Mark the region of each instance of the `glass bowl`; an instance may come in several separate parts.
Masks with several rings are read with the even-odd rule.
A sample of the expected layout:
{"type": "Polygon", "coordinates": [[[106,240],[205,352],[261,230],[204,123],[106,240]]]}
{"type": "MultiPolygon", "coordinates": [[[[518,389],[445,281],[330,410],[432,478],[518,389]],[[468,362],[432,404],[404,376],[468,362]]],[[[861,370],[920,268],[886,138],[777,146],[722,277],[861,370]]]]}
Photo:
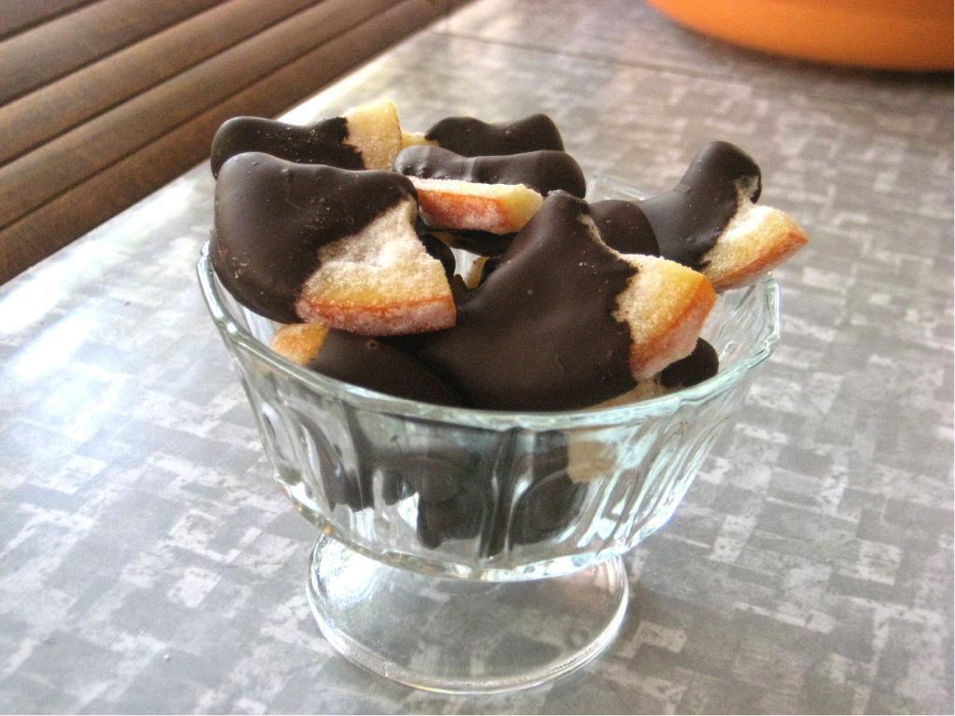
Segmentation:
{"type": "Polygon", "coordinates": [[[627,612],[628,582],[621,556],[667,523],[757,368],[771,353],[778,338],[778,286],[768,275],[748,288],[721,294],[702,333],[720,355],[721,370],[713,379],[669,395],[619,407],[565,412],[518,413],[442,407],[391,397],[325,377],[289,362],[267,348],[276,325],[239,305],[218,281],[204,247],[197,269],[205,301],[237,368],[278,481],[296,509],[320,529],[307,569],[308,597],[322,633],[338,651],[364,668],[414,687],[453,693],[498,692],[527,687],[558,677],[586,663],[613,641],[627,612]]]}

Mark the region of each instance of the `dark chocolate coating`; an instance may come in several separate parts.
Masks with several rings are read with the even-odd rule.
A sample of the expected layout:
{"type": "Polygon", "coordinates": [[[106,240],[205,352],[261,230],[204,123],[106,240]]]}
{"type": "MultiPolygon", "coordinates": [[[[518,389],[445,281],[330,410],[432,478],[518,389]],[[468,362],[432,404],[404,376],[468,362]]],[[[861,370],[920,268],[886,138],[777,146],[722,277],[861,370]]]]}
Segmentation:
{"type": "Polygon", "coordinates": [[[518,528],[513,531],[513,539],[516,543],[527,544],[539,541],[549,534],[565,528],[579,509],[580,497],[584,491],[583,486],[575,483],[565,474],[558,474],[545,481],[533,486],[522,501],[517,512],[519,518],[515,521],[518,528]]]}
{"type": "Polygon", "coordinates": [[[402,201],[417,196],[410,180],[393,172],[377,171],[349,171],[326,166],[297,164],[260,153],[244,153],[231,158],[222,166],[215,191],[215,230],[211,244],[212,263],[221,281],[239,302],[266,317],[285,323],[299,322],[294,306],[305,282],[319,268],[318,250],[325,244],[356,233],[402,201]]]}
{"type": "MultiPolygon", "coordinates": [[[[415,230],[421,240],[428,248],[432,239],[438,239],[450,250],[459,249],[472,253],[487,256],[498,256],[506,251],[514,237],[515,233],[499,235],[477,230],[453,230],[445,229],[437,230],[428,226],[419,216],[415,224],[415,230]],[[424,238],[429,235],[431,239],[424,238]]],[[[435,245],[435,253],[429,248],[429,254],[433,257],[444,261],[437,253],[443,251],[435,245]]]]}
{"type": "Polygon", "coordinates": [[[699,337],[694,350],[690,355],[667,366],[660,374],[660,380],[663,386],[669,389],[677,389],[689,387],[697,384],[716,375],[719,368],[719,358],[713,346],[703,339],[699,337]]]}
{"type": "Polygon", "coordinates": [[[566,439],[561,432],[536,434],[512,434],[498,437],[495,444],[486,446],[489,452],[502,457],[506,464],[477,462],[451,450],[444,454],[444,461],[433,456],[422,469],[428,486],[422,485],[420,478],[415,480],[418,502],[417,533],[423,545],[434,548],[447,540],[480,538],[480,554],[488,558],[512,546],[544,541],[569,526],[580,511],[587,486],[574,483],[567,475],[568,459],[566,439]],[[431,464],[440,466],[440,471],[428,469],[431,464]]]}
{"type": "MultiPolygon", "coordinates": [[[[568,527],[579,513],[587,489],[586,485],[573,482],[568,475],[569,459],[566,436],[560,430],[534,436],[527,452],[518,459],[522,463],[530,463],[531,484],[522,491],[520,498],[515,501],[508,539],[509,544],[530,544],[543,541],[568,527]]],[[[525,470],[516,470],[518,475],[525,470]]]]}
{"type": "MultiPolygon", "coordinates": [[[[346,428],[340,424],[338,414],[333,419],[326,414],[327,406],[321,403],[314,405],[318,411],[297,411],[296,418],[302,431],[307,434],[315,446],[316,470],[322,485],[322,494],[332,510],[340,504],[358,512],[374,503],[373,479],[377,468],[370,458],[372,453],[371,444],[363,432],[360,424],[353,413],[345,413],[346,428]],[[343,461],[339,458],[345,451],[353,454],[353,461],[343,461]]],[[[382,475],[383,494],[387,498],[403,486],[400,480],[396,481],[392,472],[386,468],[382,475]]],[[[311,493],[311,488],[306,484],[306,491],[311,493]]]]}
{"type": "Polygon", "coordinates": [[[563,190],[582,199],[586,193],[586,183],[581,168],[569,154],[560,151],[544,150],[501,156],[487,156],[467,157],[440,147],[420,145],[409,147],[400,152],[394,162],[394,169],[404,175],[427,179],[446,179],[488,184],[522,184],[544,195],[556,190],[563,190]]]}
{"type": "Polygon", "coordinates": [[[649,222],[644,213],[636,203],[623,200],[606,200],[590,203],[590,214],[598,228],[602,239],[608,246],[622,253],[660,256],[660,250],[649,222]]]}
{"type": "Polygon", "coordinates": [[[516,121],[491,124],[471,117],[449,117],[438,122],[426,132],[426,138],[436,142],[442,147],[464,156],[508,155],[539,150],[564,150],[560,133],[553,121],[545,114],[536,114],[516,121]]]}
{"type": "Polygon", "coordinates": [[[440,236],[450,247],[459,249],[483,256],[499,256],[507,250],[516,234],[512,233],[499,235],[477,230],[440,230],[440,236]]]}
{"type": "Polygon", "coordinates": [[[317,356],[308,363],[309,368],[330,377],[362,387],[397,397],[448,406],[460,406],[463,402],[458,394],[423,364],[411,355],[381,340],[330,328],[317,356]]]}
{"type": "MultiPolygon", "coordinates": [[[[538,434],[509,432],[501,434],[487,433],[456,436],[449,431],[419,444],[401,442],[385,443],[366,434],[361,419],[349,412],[347,433],[356,461],[355,470],[347,470],[333,457],[338,449],[333,443],[336,437],[309,416],[301,416],[302,425],[308,429],[317,447],[324,495],[332,508],[340,504],[358,512],[374,505],[376,492],[373,482],[378,475],[383,502],[390,504],[417,494],[416,529],[420,542],[434,549],[447,540],[480,538],[480,554],[491,557],[510,546],[544,541],[569,526],[580,510],[587,487],[569,480],[566,438],[560,431],[538,434]]],[[[361,374],[357,382],[366,383],[366,379],[397,382],[418,371],[416,366],[410,373],[401,362],[385,365],[380,358],[398,350],[391,339],[381,340],[375,348],[368,347],[370,339],[332,330],[323,349],[326,358],[340,352],[334,363],[344,371],[335,377],[354,379],[355,372],[361,374]],[[390,379],[380,375],[389,372],[397,376],[390,379]]],[[[367,386],[382,389],[381,384],[367,386]]]]}
{"type": "Polygon", "coordinates": [[[418,355],[447,381],[461,390],[467,401],[475,407],[508,410],[563,410],[591,406],[634,387],[629,365],[631,338],[628,326],[614,318],[619,294],[625,289],[637,270],[605,247],[584,221],[589,211],[586,203],[560,191],[550,194],[538,212],[514,240],[498,266],[482,285],[466,294],[459,302],[457,324],[453,329],[421,335],[418,355]]]}
{"type": "Polygon", "coordinates": [[[416,230],[418,233],[418,237],[431,257],[441,262],[443,268],[447,279],[450,283],[455,275],[456,263],[454,255],[450,247],[436,235],[429,231],[419,231],[416,224],[416,230]]]}
{"type": "MultiPolygon", "coordinates": [[[[358,512],[374,505],[376,491],[374,481],[379,478],[382,501],[388,505],[420,493],[419,512],[424,509],[423,504],[448,501],[468,486],[476,489],[487,482],[494,467],[495,453],[492,445],[481,445],[481,436],[468,440],[442,439],[447,433],[430,435],[431,439],[418,441],[382,441],[380,433],[370,434],[366,423],[358,411],[346,411],[348,450],[353,456],[354,470],[348,470],[336,457],[343,451],[326,437],[330,427],[336,426],[339,418],[330,418],[325,426],[302,415],[302,423],[309,425],[313,440],[319,448],[320,472],[326,498],[333,507],[340,504],[358,512]]],[[[346,360],[363,360],[362,351],[346,350],[346,360]]],[[[396,350],[394,341],[389,338],[376,340],[396,350]]],[[[346,372],[362,369],[346,366],[346,372]]]]}
{"type": "Polygon", "coordinates": [[[682,179],[670,192],[639,202],[640,207],[648,218],[663,257],[697,270],[705,267],[703,257],[715,244],[738,209],[740,189],[754,202],[759,198],[761,179],[760,169],[751,157],[737,147],[727,142],[711,142],[698,152],[682,179]]]}
{"type": "Polygon", "coordinates": [[[482,285],[496,268],[500,265],[500,258],[496,257],[491,257],[486,260],[481,267],[480,274],[478,278],[478,285],[482,285]]]}
{"type": "Polygon", "coordinates": [[[348,135],[347,120],[342,117],[327,119],[308,126],[297,126],[274,120],[255,117],[236,117],[228,120],[221,125],[213,140],[210,161],[213,176],[218,176],[222,166],[230,157],[247,152],[261,152],[290,161],[307,164],[323,164],[340,168],[356,170],[365,168],[360,151],[344,142],[348,135]]]}
{"type": "Polygon", "coordinates": [[[462,489],[446,500],[437,502],[419,498],[416,529],[419,540],[425,547],[436,548],[447,539],[472,539],[478,535],[487,518],[488,502],[479,486],[471,483],[466,478],[458,481],[462,489]]]}

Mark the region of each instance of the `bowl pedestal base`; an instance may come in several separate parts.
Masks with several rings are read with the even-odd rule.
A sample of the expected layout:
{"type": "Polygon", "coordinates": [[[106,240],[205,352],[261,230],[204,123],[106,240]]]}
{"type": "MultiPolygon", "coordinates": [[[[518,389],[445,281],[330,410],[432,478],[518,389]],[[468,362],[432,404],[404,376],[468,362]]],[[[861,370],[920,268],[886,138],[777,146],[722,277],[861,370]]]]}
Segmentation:
{"type": "Polygon", "coordinates": [[[416,688],[445,693],[485,693],[506,692],[538,685],[566,674],[588,663],[612,642],[622,626],[628,602],[628,582],[622,559],[615,557],[568,575],[528,581],[488,582],[430,576],[390,566],[364,556],[329,536],[321,535],[312,550],[308,571],[308,599],[323,636],[346,658],[375,673],[416,688]]]}

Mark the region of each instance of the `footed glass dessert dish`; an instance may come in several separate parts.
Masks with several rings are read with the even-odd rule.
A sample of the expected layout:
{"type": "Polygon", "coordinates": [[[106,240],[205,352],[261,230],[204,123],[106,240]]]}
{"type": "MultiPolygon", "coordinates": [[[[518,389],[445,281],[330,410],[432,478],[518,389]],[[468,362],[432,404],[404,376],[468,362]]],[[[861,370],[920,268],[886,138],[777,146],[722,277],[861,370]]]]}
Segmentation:
{"type": "Polygon", "coordinates": [[[307,572],[308,599],[323,634],[343,655],[369,670],[416,688],[455,693],[499,692],[528,687],[556,678],[586,663],[611,643],[625,620],[629,583],[621,556],[667,523],[757,368],[771,354],[778,337],[778,287],[768,275],[748,288],[721,294],[702,332],[721,358],[718,376],[666,396],[616,407],[552,413],[497,412],[443,407],[390,397],[323,376],[285,360],[267,347],[276,325],[239,305],[218,281],[205,248],[198,263],[199,278],[210,313],[236,365],[277,479],[296,509],[320,529],[307,572]]]}

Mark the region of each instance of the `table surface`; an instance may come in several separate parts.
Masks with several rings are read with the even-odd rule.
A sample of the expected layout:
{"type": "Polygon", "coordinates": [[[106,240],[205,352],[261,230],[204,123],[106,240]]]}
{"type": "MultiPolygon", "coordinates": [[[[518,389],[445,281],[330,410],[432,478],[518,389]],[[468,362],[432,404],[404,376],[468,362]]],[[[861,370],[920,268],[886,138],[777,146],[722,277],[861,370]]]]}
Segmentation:
{"type": "Polygon", "coordinates": [[[718,137],[743,145],[764,167],[764,202],[786,209],[804,223],[814,242],[776,274],[783,292],[783,335],[778,349],[753,386],[671,522],[627,556],[633,598],[621,636],[603,657],[553,685],[507,696],[468,698],[419,693],[367,674],[343,659],[322,639],[308,611],[303,576],[314,528],[292,511],[273,482],[246,400],[200,299],[193,266],[210,227],[213,181],[206,166],[198,167],[0,290],[0,711],[85,712],[952,712],[953,667],[953,243],[952,76],[911,75],[824,68],[730,48],[675,26],[643,5],[625,0],[530,2],[481,0],[403,43],[292,112],[295,121],[336,115],[349,106],[384,96],[394,98],[406,127],[419,130],[452,113],[498,121],[544,110],[557,121],[571,151],[589,172],[611,174],[656,193],[672,185],[701,144],[718,137]]]}

